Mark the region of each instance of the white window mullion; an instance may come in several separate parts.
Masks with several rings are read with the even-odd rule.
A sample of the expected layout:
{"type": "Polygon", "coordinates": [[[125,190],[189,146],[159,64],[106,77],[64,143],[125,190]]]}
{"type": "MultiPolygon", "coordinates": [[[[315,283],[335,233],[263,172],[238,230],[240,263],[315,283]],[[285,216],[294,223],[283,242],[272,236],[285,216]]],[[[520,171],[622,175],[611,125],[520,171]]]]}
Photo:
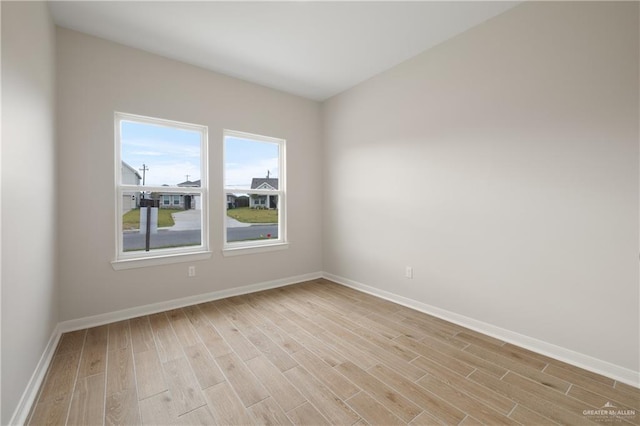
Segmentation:
{"type": "Polygon", "coordinates": [[[285,140],[242,132],[225,130],[224,135],[223,156],[224,160],[223,187],[224,208],[223,223],[224,241],[223,252],[225,256],[280,248],[287,248],[286,231],[286,215],[285,140]],[[248,205],[260,211],[244,216],[247,221],[259,221],[262,215],[268,224],[239,225],[245,229],[240,231],[233,226],[228,226],[227,216],[236,217],[242,222],[242,212],[228,209],[227,197],[234,194],[238,198],[245,196],[249,198],[248,205]],[[242,170],[265,170],[263,175],[245,175],[242,170]],[[273,212],[277,215],[277,223],[270,222],[275,219],[273,212]]]}
{"type": "Polygon", "coordinates": [[[192,260],[194,254],[210,256],[207,224],[208,216],[207,187],[208,183],[207,130],[205,126],[115,112],[116,230],[116,255],[112,265],[118,269],[192,260]],[[144,219],[135,217],[141,210],[131,210],[131,206],[140,206],[140,199],[156,199],[159,203],[158,216],[163,208],[184,207],[185,196],[191,196],[191,209],[199,211],[199,216],[183,216],[186,231],[200,230],[199,238],[191,231],[192,241],[177,238],[182,229],[169,233],[155,232],[155,226],[151,233],[152,245],[146,246],[141,250],[138,246],[145,233],[142,229],[144,219]],[[123,229],[124,214],[129,211],[127,218],[130,230],[123,229]],[[172,171],[184,167],[185,178],[172,171]],[[200,180],[199,186],[190,186],[192,182],[200,180]],[[198,155],[198,161],[192,161],[198,155]]]}

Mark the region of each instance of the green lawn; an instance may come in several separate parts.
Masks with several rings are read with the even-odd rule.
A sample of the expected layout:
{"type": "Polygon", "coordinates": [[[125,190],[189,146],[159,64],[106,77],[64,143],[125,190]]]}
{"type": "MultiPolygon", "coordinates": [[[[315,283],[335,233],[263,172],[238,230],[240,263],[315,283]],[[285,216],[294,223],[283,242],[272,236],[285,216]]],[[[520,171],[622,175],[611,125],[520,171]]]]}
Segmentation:
{"type": "MultiPolygon", "coordinates": [[[[139,229],[140,215],[140,209],[135,209],[128,212],[123,215],[123,230],[128,230],[139,229]]],[[[180,210],[162,209],[158,209],[158,227],[170,227],[174,225],[174,221],[171,214],[180,210]]]]}
{"type": "Polygon", "coordinates": [[[251,209],[248,207],[241,207],[243,208],[227,209],[227,215],[232,218],[244,223],[278,223],[278,210],[265,210],[251,209]]]}

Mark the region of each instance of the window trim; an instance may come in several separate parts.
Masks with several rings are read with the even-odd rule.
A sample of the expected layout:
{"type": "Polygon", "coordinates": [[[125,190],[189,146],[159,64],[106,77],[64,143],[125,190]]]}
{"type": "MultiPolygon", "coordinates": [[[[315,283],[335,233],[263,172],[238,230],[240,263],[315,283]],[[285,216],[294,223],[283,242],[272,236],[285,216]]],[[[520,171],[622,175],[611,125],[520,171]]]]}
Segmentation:
{"type": "Polygon", "coordinates": [[[286,156],[286,143],[285,139],[226,129],[223,132],[222,161],[222,192],[221,197],[222,201],[222,233],[223,237],[222,250],[223,256],[232,256],[265,252],[289,248],[289,242],[287,236],[286,156]],[[258,142],[273,143],[277,144],[279,148],[278,171],[278,190],[258,189],[249,189],[249,190],[226,187],[226,137],[232,137],[251,140],[258,142]],[[248,194],[273,195],[278,195],[278,239],[227,242],[227,198],[229,194],[239,193],[239,192],[248,194]]]}
{"type": "MultiPolygon", "coordinates": [[[[111,263],[114,269],[118,270],[197,260],[211,257],[209,238],[208,167],[208,126],[119,112],[114,112],[114,132],[115,170],[114,183],[116,199],[115,208],[115,220],[116,226],[114,259],[111,263]],[[121,124],[126,121],[180,129],[197,132],[200,134],[200,187],[170,187],[170,191],[179,195],[198,193],[201,198],[201,244],[197,246],[189,246],[173,248],[155,249],[145,252],[136,251],[128,252],[123,252],[122,201],[122,194],[126,192],[139,192],[140,186],[122,183],[122,161],[121,124]]],[[[168,187],[160,187],[145,185],[145,192],[167,191],[168,187]]],[[[160,205],[165,205],[163,196],[160,205]]],[[[174,202],[172,196],[170,202],[174,202]]]]}

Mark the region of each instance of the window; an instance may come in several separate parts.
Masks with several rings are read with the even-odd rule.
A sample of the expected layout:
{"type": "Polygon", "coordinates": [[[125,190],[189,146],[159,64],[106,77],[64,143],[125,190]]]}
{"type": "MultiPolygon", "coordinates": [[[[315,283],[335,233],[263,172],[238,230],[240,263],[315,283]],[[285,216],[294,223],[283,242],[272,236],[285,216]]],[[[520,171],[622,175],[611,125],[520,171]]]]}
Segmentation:
{"type": "Polygon", "coordinates": [[[187,258],[183,256],[208,253],[207,210],[207,128],[203,126],[121,113],[115,113],[116,158],[117,246],[115,269],[121,269],[116,264],[134,261],[155,259],[161,262],[143,262],[137,266],[183,260],[192,260],[194,256],[187,258]]]}
{"type": "Polygon", "coordinates": [[[225,255],[282,248],[286,248],[286,200],[285,159],[285,140],[233,131],[224,131],[224,197],[225,201],[224,224],[224,248],[225,255]]]}

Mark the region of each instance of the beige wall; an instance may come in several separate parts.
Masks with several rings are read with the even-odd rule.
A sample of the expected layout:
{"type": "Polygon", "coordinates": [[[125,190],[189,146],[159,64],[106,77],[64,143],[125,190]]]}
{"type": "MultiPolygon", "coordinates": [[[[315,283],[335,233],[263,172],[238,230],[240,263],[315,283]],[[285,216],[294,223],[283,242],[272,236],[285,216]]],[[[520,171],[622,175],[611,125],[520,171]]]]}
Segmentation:
{"type": "Polygon", "coordinates": [[[318,103],[286,94],[76,32],[58,28],[57,33],[58,63],[59,186],[60,320],[70,320],[220,290],[321,271],[321,211],[312,203],[305,202],[311,194],[321,194],[320,135],[320,108],[318,103]],[[115,250],[114,193],[114,111],[130,113],[205,125],[209,128],[210,222],[210,238],[213,254],[211,260],[195,262],[198,277],[187,278],[187,263],[137,269],[116,271],[111,266],[115,250]],[[224,258],[221,253],[223,209],[222,202],[222,146],[223,128],[287,139],[288,233],[291,244],[289,250],[224,258]]]}
{"type": "Polygon", "coordinates": [[[1,424],[8,423],[43,353],[58,319],[58,299],[56,283],[56,267],[55,230],[56,212],[54,99],[55,89],[55,58],[54,29],[45,2],[3,2],[1,3],[2,13],[2,169],[1,278],[2,283],[1,378],[2,407],[1,424]]]}
{"type": "Polygon", "coordinates": [[[640,371],[638,263],[638,114],[638,3],[574,2],[531,2],[519,6],[324,103],[324,271],[602,360],[630,370],[640,371]],[[404,266],[414,266],[415,279],[404,279],[404,266]]]}
{"type": "Polygon", "coordinates": [[[526,3],[344,93],[319,104],[72,31],[53,28],[44,3],[2,3],[2,410],[1,423],[8,422],[57,322],[318,271],[327,272],[638,371],[639,348],[638,237],[638,3],[526,3]],[[196,262],[198,277],[187,279],[187,263],[115,272],[110,264],[115,253],[113,111],[119,111],[208,125],[209,129],[212,259],[196,262]],[[221,255],[223,213],[216,192],[221,186],[222,128],[287,138],[290,250],[226,258],[221,255]],[[36,197],[39,211],[9,208],[30,203],[36,197]],[[414,266],[414,280],[402,276],[406,265],[414,266]],[[310,201],[324,191],[324,208],[310,201]],[[53,71],[57,47],[57,81],[53,71]],[[57,113],[57,142],[53,133],[57,113]]]}

